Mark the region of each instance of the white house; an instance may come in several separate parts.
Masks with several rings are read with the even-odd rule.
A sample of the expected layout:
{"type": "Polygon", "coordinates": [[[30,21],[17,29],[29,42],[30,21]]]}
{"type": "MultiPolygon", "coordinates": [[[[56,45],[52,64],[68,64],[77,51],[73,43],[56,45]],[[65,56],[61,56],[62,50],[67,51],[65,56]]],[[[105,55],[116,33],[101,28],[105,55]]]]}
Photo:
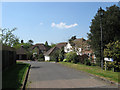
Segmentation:
{"type": "Polygon", "coordinates": [[[68,42],[66,46],[64,47],[64,51],[67,53],[73,51],[73,49],[70,43],[68,42]]]}
{"type": "Polygon", "coordinates": [[[50,61],[50,56],[45,55],[45,61],[50,61]]]}
{"type": "Polygon", "coordinates": [[[54,47],[49,50],[44,54],[45,60],[46,61],[50,61],[50,57],[53,52],[58,48],[54,47]]]}
{"type": "Polygon", "coordinates": [[[64,47],[64,51],[67,53],[73,51],[74,50],[75,51],[77,55],[84,55],[84,54],[88,55],[88,56],[93,58],[95,62],[95,60],[96,58],[94,54],[93,53],[93,52],[90,48],[90,46],[87,41],[89,41],[84,39],[85,38],[79,38],[81,39],[76,39],[73,41],[74,45],[73,47],[69,42],[68,42],[66,46],[64,47]]]}
{"type": "MultiPolygon", "coordinates": [[[[68,42],[66,46],[64,47],[64,51],[67,53],[73,51],[73,49],[72,45],[68,42]]],[[[76,54],[78,55],[82,55],[81,50],[83,49],[75,47],[76,54]]]]}
{"type": "Polygon", "coordinates": [[[50,61],[51,59],[52,54],[57,50],[62,48],[62,47],[66,46],[67,43],[65,42],[61,42],[63,43],[59,43],[54,47],[49,50],[44,54],[45,60],[46,61],[50,61]]]}

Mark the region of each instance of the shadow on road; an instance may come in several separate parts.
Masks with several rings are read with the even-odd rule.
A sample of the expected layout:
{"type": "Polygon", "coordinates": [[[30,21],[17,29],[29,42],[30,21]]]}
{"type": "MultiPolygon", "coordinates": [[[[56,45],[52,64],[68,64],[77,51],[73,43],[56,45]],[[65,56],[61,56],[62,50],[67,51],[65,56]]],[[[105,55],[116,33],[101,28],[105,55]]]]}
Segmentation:
{"type": "Polygon", "coordinates": [[[35,69],[42,68],[39,66],[33,66],[30,68],[35,69]]]}

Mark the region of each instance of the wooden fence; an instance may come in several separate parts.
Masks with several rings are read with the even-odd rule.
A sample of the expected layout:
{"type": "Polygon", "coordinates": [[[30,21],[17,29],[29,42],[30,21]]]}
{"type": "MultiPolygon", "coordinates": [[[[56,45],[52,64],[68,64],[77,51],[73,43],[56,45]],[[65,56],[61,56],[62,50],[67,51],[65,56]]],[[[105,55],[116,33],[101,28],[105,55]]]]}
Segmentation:
{"type": "Polygon", "coordinates": [[[16,50],[14,48],[6,46],[2,46],[2,68],[3,70],[16,63],[16,50]]]}

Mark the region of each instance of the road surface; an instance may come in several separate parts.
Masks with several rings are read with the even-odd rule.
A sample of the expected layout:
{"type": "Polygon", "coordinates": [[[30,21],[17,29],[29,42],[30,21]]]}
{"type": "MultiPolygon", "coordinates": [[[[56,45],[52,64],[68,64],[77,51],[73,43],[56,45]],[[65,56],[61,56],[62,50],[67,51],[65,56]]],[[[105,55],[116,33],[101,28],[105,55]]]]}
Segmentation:
{"type": "Polygon", "coordinates": [[[74,69],[66,67],[60,64],[52,62],[44,62],[30,61],[26,61],[24,62],[29,63],[31,64],[31,68],[29,74],[28,81],[27,81],[28,83],[27,88],[117,88],[117,86],[113,85],[101,80],[89,75],[86,73],[84,73],[74,69]]]}

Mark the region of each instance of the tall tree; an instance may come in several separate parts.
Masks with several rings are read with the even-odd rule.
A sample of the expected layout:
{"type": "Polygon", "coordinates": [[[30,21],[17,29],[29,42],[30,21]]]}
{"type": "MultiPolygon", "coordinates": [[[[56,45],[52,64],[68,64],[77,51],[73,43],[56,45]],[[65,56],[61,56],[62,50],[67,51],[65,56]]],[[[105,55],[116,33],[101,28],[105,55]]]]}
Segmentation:
{"type": "MultiPolygon", "coordinates": [[[[120,8],[115,5],[114,5],[110,7],[106,7],[106,11],[103,12],[104,14],[102,18],[102,25],[103,33],[102,31],[103,37],[103,49],[107,46],[104,46],[110,42],[118,40],[120,40],[120,8]]],[[[88,33],[88,39],[90,40],[89,45],[90,43],[91,47],[94,51],[97,58],[100,57],[100,50],[101,44],[100,45],[101,41],[101,40],[100,36],[101,38],[100,23],[100,18],[99,13],[98,15],[99,9],[97,13],[94,18],[94,20],[93,18],[91,24],[90,29],[90,33],[88,33]]]]}
{"type": "Polygon", "coordinates": [[[28,43],[32,45],[34,42],[33,40],[28,40],[28,43]]]}
{"type": "Polygon", "coordinates": [[[57,45],[53,43],[52,42],[50,46],[51,48],[56,46],[57,45]]]}
{"type": "Polygon", "coordinates": [[[18,28],[13,28],[11,31],[8,27],[8,29],[4,28],[5,29],[0,29],[2,32],[0,35],[1,35],[1,39],[0,42],[5,45],[12,46],[13,46],[19,43],[19,41],[18,37],[13,34],[13,32],[18,28]]]}
{"type": "Polygon", "coordinates": [[[21,40],[21,43],[24,43],[24,40],[21,40]]]}
{"type": "Polygon", "coordinates": [[[76,39],[76,36],[72,36],[69,40],[69,42],[70,42],[76,39]]]}

